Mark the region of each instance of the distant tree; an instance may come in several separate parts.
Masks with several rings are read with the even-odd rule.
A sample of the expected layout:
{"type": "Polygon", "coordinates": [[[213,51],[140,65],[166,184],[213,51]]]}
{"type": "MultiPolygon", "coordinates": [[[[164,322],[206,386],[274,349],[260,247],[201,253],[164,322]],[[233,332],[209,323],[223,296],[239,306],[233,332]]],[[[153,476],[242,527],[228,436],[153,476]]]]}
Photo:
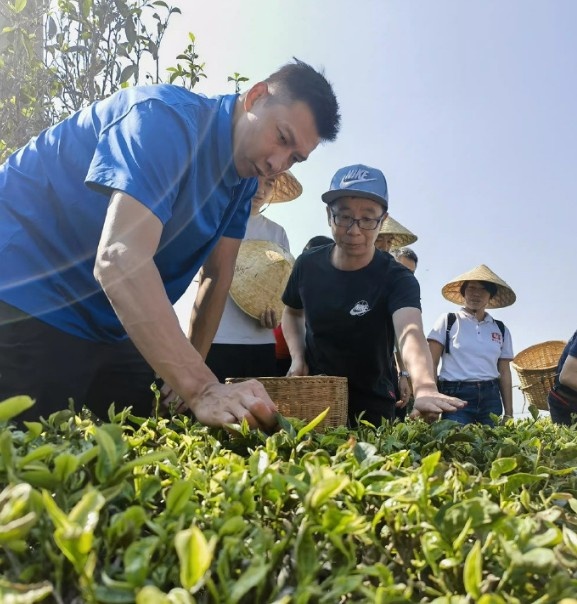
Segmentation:
{"type": "MultiPolygon", "coordinates": [[[[144,83],[155,84],[161,82],[159,53],[171,18],[182,11],[162,0],[0,0],[0,162],[44,128],[59,121],[75,111],[124,87],[144,83]]],[[[176,57],[176,65],[167,69],[169,81],[191,89],[206,75],[195,46],[195,35],[189,32],[189,43],[183,52],[176,57]]],[[[235,83],[235,92],[240,92],[240,83],[249,79],[235,72],[228,80],[235,83]]]]}
{"type": "Polygon", "coordinates": [[[36,133],[51,123],[51,98],[54,91],[53,77],[43,61],[42,36],[42,19],[45,9],[43,0],[15,0],[14,4],[0,0],[0,125],[0,161],[13,150],[25,143],[32,133],[36,133]]]}
{"type": "Polygon", "coordinates": [[[56,9],[47,14],[44,30],[44,59],[48,69],[52,72],[58,88],[58,98],[61,104],[59,118],[97,100],[108,96],[120,87],[139,84],[145,70],[149,83],[159,83],[159,50],[171,16],[182,11],[160,0],[58,0],[56,9]],[[150,65],[153,73],[146,71],[150,65]]]}
{"type": "Polygon", "coordinates": [[[16,0],[0,0],[0,122],[2,126],[0,138],[0,161],[43,128],[60,120],[80,108],[109,95],[122,87],[140,83],[143,78],[150,83],[159,83],[159,49],[167,29],[170,18],[181,11],[161,0],[16,0]]]}

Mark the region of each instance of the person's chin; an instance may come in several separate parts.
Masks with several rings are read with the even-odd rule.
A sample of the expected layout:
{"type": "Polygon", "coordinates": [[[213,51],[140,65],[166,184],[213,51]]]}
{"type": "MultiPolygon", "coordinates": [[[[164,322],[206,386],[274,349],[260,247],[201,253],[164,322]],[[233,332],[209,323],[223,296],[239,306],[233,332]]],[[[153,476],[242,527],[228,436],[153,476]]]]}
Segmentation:
{"type": "Polygon", "coordinates": [[[239,165],[235,161],[235,166],[239,177],[244,178],[249,178],[258,177],[258,171],[255,164],[247,161],[239,165]]]}
{"type": "Polygon", "coordinates": [[[366,253],[367,251],[366,246],[358,244],[344,244],[343,246],[346,251],[352,255],[361,255],[366,253]]]}

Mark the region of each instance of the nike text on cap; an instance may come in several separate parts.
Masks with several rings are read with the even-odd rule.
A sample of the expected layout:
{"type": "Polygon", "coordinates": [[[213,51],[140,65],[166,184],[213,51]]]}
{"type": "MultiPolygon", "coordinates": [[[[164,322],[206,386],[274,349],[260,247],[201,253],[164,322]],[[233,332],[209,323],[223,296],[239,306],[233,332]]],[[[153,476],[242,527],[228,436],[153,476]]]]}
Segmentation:
{"type": "Polygon", "coordinates": [[[384,175],[380,170],[361,164],[357,164],[339,169],[332,179],[329,191],[322,195],[322,200],[328,204],[341,197],[347,196],[367,198],[375,201],[379,203],[384,207],[385,211],[388,210],[388,192],[386,180],[384,175]]]}

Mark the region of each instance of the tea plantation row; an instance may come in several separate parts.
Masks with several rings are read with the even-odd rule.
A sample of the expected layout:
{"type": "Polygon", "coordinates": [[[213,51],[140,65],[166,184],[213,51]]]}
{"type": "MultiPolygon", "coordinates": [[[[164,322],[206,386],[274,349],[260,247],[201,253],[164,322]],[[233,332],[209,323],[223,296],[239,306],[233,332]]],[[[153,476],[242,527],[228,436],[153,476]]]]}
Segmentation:
{"type": "Polygon", "coordinates": [[[573,429],[552,425],[548,419],[512,420],[496,427],[458,426],[447,420],[430,425],[416,420],[377,428],[362,424],[358,430],[334,429],[323,432],[296,420],[281,420],[282,430],[270,436],[241,427],[239,436],[199,426],[186,417],[143,419],[111,411],[110,422],[100,424],[66,410],[20,429],[10,419],[31,401],[23,397],[0,403],[0,601],[6,603],[219,603],[334,604],[340,602],[479,604],[572,602],[577,590],[577,444],[573,429]]]}

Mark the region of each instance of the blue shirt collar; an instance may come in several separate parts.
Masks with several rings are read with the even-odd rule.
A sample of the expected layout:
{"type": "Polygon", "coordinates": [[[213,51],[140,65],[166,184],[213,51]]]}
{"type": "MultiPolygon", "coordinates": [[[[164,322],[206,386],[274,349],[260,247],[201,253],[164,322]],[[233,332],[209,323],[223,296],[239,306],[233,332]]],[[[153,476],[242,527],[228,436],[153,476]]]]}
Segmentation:
{"type": "Polygon", "coordinates": [[[233,144],[233,119],[236,102],[239,97],[238,93],[233,95],[223,95],[219,97],[220,102],[218,110],[218,138],[219,142],[218,151],[218,156],[224,183],[228,187],[232,187],[238,185],[242,179],[238,174],[234,163],[233,144]]]}

